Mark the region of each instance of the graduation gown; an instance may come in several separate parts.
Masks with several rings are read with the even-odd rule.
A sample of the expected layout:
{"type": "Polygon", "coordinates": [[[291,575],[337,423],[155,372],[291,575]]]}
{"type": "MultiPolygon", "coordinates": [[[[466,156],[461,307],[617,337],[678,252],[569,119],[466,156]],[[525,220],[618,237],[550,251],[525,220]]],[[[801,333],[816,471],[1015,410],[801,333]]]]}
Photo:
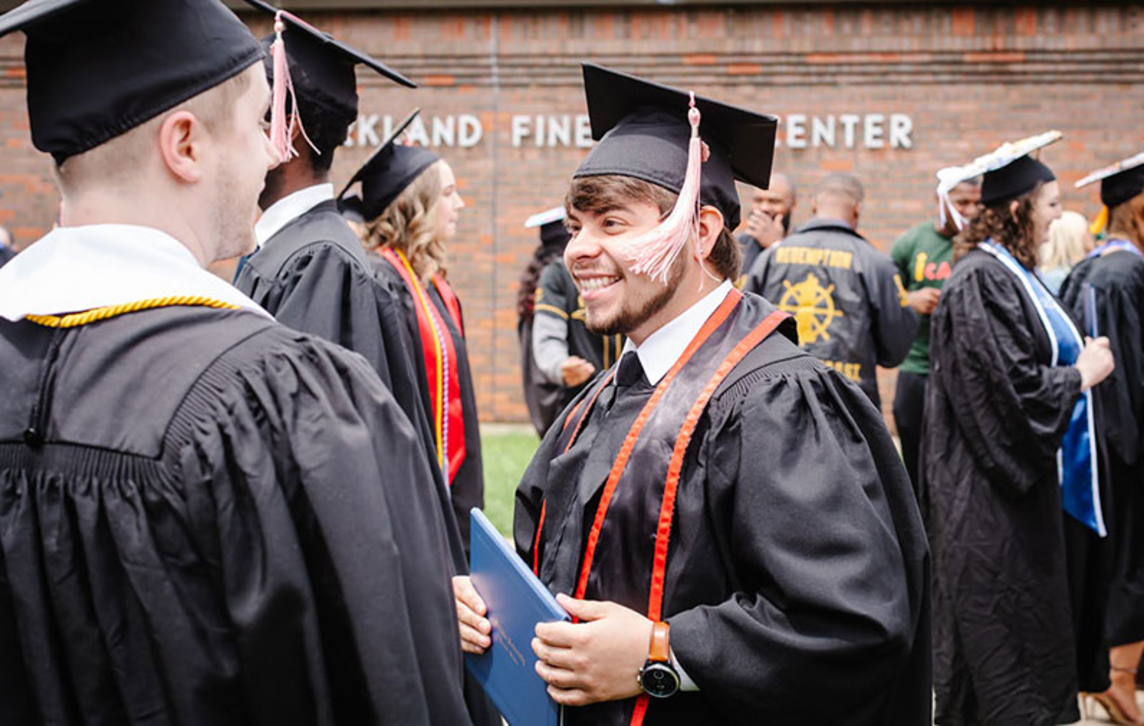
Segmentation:
{"type": "MultiPolygon", "coordinates": [[[[333,200],[321,203],[288,223],[245,261],[234,285],[288,327],[332,341],[365,357],[419,432],[426,459],[432,461],[433,439],[419,385],[420,339],[409,336],[397,289],[376,282],[370,270],[361,243],[339,213],[333,200]]],[[[440,506],[450,532],[450,560],[455,572],[467,572],[464,554],[468,538],[462,540],[443,480],[434,467],[432,484],[438,491],[440,506]]]]}
{"type": "MultiPolygon", "coordinates": [[[[859,389],[794,345],[794,324],[790,320],[749,352],[718,387],[698,423],[683,460],[669,542],[662,616],[671,626],[671,649],[700,690],[651,701],[644,724],[694,724],[827,723],[839,726],[887,724],[918,726],[930,723],[928,560],[924,535],[910,483],[879,413],[859,389]]],[[[517,550],[553,592],[574,592],[582,554],[606,479],[629,428],[655,389],[644,379],[632,383],[609,377],[570,449],[565,450],[563,423],[552,426],[518,487],[514,531],[517,550]]],[[[647,479],[644,463],[670,456],[673,441],[654,439],[641,442],[615,491],[596,547],[586,598],[612,600],[644,614],[648,610],[652,552],[665,482],[647,479]]],[[[628,724],[636,699],[564,710],[567,724],[628,724]]],[[[724,326],[755,326],[774,310],[766,300],[746,294],[724,326]]],[[[593,385],[572,406],[575,411],[595,392],[593,385]]]]}
{"type": "Polygon", "coordinates": [[[973,250],[955,266],[931,322],[931,363],[922,446],[922,498],[934,561],[934,670],[938,724],[1058,724],[1079,720],[1076,702],[1078,684],[1097,691],[1107,687],[1107,662],[1099,665],[1104,649],[1099,635],[1105,583],[1100,582],[1101,544],[1092,532],[1063,512],[1056,457],[1081,388],[1081,375],[1074,366],[1051,366],[1051,343],[1022,284],[1000,261],[981,250],[973,250]]]}
{"type": "Polygon", "coordinates": [[[1144,486],[1139,467],[1144,461],[1144,292],[1144,259],[1128,250],[1086,259],[1076,265],[1063,284],[1061,298],[1077,320],[1084,321],[1084,289],[1089,284],[1096,288],[1098,332],[1109,337],[1116,367],[1111,376],[1093,389],[1099,404],[1098,427],[1108,455],[1112,512],[1110,534],[1115,549],[1114,568],[1106,628],[1111,645],[1122,645],[1144,640],[1144,486]]]}
{"type": "MultiPolygon", "coordinates": [[[[484,486],[479,423],[473,380],[468,358],[462,320],[461,327],[457,327],[443,300],[433,284],[425,288],[430,299],[444,320],[456,352],[458,378],[463,414],[465,457],[449,488],[454,515],[466,553],[469,549],[470,511],[473,507],[484,509],[484,486]]],[[[376,280],[393,291],[405,324],[406,335],[413,340],[421,340],[413,295],[393,266],[378,254],[370,253],[366,257],[376,280]]],[[[428,382],[419,346],[417,355],[418,389],[422,408],[429,421],[432,417],[428,382]]]]}
{"type": "Polygon", "coordinates": [[[448,540],[414,429],[363,358],[314,337],[288,329],[251,312],[171,307],[128,314],[80,327],[60,329],[0,321],[0,595],[0,724],[116,725],[463,724],[468,720],[461,692],[462,660],[445,558],[448,540]]]}

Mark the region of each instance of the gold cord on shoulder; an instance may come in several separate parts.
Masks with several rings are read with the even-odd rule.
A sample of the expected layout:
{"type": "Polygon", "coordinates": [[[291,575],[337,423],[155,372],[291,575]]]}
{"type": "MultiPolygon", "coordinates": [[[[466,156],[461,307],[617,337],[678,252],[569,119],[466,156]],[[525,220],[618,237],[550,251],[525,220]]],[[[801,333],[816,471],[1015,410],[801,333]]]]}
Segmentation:
{"type": "Polygon", "coordinates": [[[202,296],[182,295],[146,299],[134,302],[96,308],[85,312],[69,314],[64,316],[46,315],[26,315],[26,319],[41,326],[57,328],[68,328],[77,327],[104,320],[121,315],[156,308],[178,306],[197,306],[221,309],[241,309],[237,305],[202,296]]]}

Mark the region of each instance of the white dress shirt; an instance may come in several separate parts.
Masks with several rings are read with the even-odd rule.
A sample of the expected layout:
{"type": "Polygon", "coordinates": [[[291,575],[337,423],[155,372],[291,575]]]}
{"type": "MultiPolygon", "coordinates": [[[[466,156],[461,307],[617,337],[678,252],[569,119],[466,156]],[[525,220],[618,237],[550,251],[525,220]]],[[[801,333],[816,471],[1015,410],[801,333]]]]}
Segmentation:
{"type": "Polygon", "coordinates": [[[259,247],[292,221],[321,203],[334,200],[334,190],[331,182],[311,186],[292,193],[276,202],[262,214],[255,226],[255,236],[259,247]]]}
{"type": "Polygon", "coordinates": [[[259,305],[229,284],[201,267],[190,250],[170,235],[152,228],[132,225],[102,224],[55,229],[0,269],[0,317],[17,322],[29,315],[58,315],[170,296],[200,296],[227,303],[270,317],[259,305]]]}
{"type": "Polygon", "coordinates": [[[645,339],[643,343],[637,346],[629,339],[625,342],[624,353],[633,350],[637,353],[646,378],[651,385],[656,386],[681,356],[706,321],[722,303],[734,287],[729,280],[724,280],[721,284],[681,314],[657,330],[645,339]]]}

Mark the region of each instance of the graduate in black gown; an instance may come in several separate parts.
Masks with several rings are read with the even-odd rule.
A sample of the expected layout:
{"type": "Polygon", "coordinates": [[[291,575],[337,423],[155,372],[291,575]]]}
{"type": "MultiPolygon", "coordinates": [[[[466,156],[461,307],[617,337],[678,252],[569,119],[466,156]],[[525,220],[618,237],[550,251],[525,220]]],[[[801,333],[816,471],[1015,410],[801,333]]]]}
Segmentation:
{"type": "Polygon", "coordinates": [[[1110,647],[1110,690],[1094,696],[1121,723],[1141,723],[1141,715],[1135,699],[1135,685],[1144,646],[1144,488],[1139,470],[1144,461],[1144,154],[1140,154],[1090,175],[1076,183],[1080,187],[1101,180],[1100,194],[1109,220],[1106,240],[1073,268],[1061,289],[1061,297],[1077,321],[1083,321],[1088,335],[1098,332],[1109,337],[1116,368],[1108,379],[1093,389],[1100,405],[1098,422],[1107,451],[1113,515],[1109,527],[1116,553],[1106,626],[1110,647]]]}
{"type": "MultiPolygon", "coordinates": [[[[264,211],[254,229],[260,248],[243,261],[234,285],[285,325],[326,339],[365,356],[421,434],[427,459],[432,459],[432,434],[419,391],[417,362],[418,348],[405,325],[399,290],[374,278],[356,235],[337,206],[329,174],[335,151],[344,142],[348,126],[357,118],[358,104],[355,67],[360,64],[404,86],[414,87],[408,79],[367,55],[336,40],[294,16],[283,13],[281,38],[294,91],[291,102],[298,112],[288,159],[270,171],[258,203],[264,211]]],[[[463,541],[448,515],[451,542],[451,567],[464,572],[463,541]]],[[[278,33],[262,39],[268,80],[273,82],[273,49],[278,33]]],[[[436,476],[425,484],[437,489],[443,513],[452,514],[442,478],[436,476]]],[[[249,2],[269,13],[276,9],[259,0],[249,2]]]]}
{"type": "Polygon", "coordinates": [[[0,542],[0,724],[245,726],[251,724],[465,724],[461,654],[445,559],[446,534],[415,430],[363,357],[277,323],[254,302],[203,268],[251,250],[257,195],[276,156],[262,125],[271,97],[261,65],[262,50],[244,25],[218,0],[145,0],[111,3],[54,0],[26,4],[0,17],[0,35],[25,30],[29,114],[33,143],[54,157],[63,200],[61,225],[0,272],[0,542]]]}
{"type": "Polygon", "coordinates": [[[1091,387],[1108,376],[1113,364],[1107,338],[1086,342],[1066,312],[1034,273],[1035,256],[1052,220],[1060,216],[1059,187],[1048,167],[1027,154],[1061,137],[1056,131],[1004,146],[974,162],[976,173],[984,172],[981,201],[985,208],[954,240],[954,269],[931,321],[931,362],[922,447],[922,497],[934,561],[934,674],[938,725],[1056,724],[1077,721],[1077,687],[1103,689],[1108,684],[1101,630],[1107,589],[1105,509],[1091,387]]]}
{"type": "Polygon", "coordinates": [[[560,383],[548,380],[538,366],[533,355],[533,324],[535,317],[538,286],[542,274],[552,261],[562,258],[569,236],[564,226],[564,210],[562,206],[535,214],[526,221],[525,227],[529,229],[539,228],[540,243],[534,250],[532,258],[522,273],[517,296],[517,328],[521,359],[522,386],[529,415],[535,429],[542,436],[565,405],[564,388],[560,383]]]}
{"type": "Polygon", "coordinates": [[[360,182],[362,206],[367,225],[362,243],[368,251],[369,264],[380,284],[396,289],[408,335],[420,344],[420,390],[433,436],[433,451],[447,485],[466,553],[469,545],[469,514],[471,507],[484,508],[484,489],[479,422],[474,385],[467,355],[461,304],[446,278],[446,243],[455,236],[459,210],[464,206],[450,165],[429,150],[402,145],[398,140],[418,113],[414,111],[355,175],[338,197],[344,198],[351,187],[360,182]]]}
{"type": "MultiPolygon", "coordinates": [[[[598,332],[628,335],[624,357],[581,395],[548,433],[518,488],[514,533],[518,553],[579,623],[539,624],[532,645],[551,696],[564,705],[566,724],[930,724],[928,555],[912,488],[879,413],[857,386],[797,348],[794,320],[761,298],[733,289],[740,270],[739,246],[730,233],[740,218],[734,179],[767,185],[776,119],[697,97],[698,137],[689,142],[688,94],[589,64],[583,69],[593,132],[600,141],[576,173],[567,200],[572,237],[564,257],[584,296],[589,326],[598,332]]],[[[476,653],[489,646],[490,622],[471,582],[455,580],[465,650],[476,653]]]]}

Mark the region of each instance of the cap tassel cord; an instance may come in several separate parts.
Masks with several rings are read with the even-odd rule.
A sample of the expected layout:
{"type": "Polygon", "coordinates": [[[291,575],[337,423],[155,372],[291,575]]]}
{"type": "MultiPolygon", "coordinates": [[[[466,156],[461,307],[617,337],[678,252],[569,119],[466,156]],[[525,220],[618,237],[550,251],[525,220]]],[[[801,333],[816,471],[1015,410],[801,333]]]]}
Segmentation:
{"type": "Polygon", "coordinates": [[[1108,223],[1109,215],[1109,208],[1103,205],[1101,210],[1098,214],[1092,221],[1089,227],[1089,233],[1095,236],[1103,232],[1108,223]]]}
{"type": "Polygon", "coordinates": [[[675,261],[690,239],[694,237],[698,246],[698,217],[697,212],[701,179],[701,167],[708,154],[698,132],[701,115],[695,104],[694,93],[691,93],[688,117],[691,128],[691,135],[688,148],[688,161],[684,182],[673,210],[657,227],[630,241],[630,258],[633,262],[632,271],[667,283],[669,273],[675,261]]]}
{"type": "Polygon", "coordinates": [[[292,145],[295,127],[314,151],[320,155],[320,152],[306,134],[298,109],[295,92],[290,74],[283,35],[286,27],[283,18],[283,10],[276,15],[274,28],[276,37],[271,49],[273,68],[272,109],[271,116],[270,141],[280,160],[284,163],[300,154],[292,145]],[[286,110],[289,99],[290,113],[286,110]]]}

